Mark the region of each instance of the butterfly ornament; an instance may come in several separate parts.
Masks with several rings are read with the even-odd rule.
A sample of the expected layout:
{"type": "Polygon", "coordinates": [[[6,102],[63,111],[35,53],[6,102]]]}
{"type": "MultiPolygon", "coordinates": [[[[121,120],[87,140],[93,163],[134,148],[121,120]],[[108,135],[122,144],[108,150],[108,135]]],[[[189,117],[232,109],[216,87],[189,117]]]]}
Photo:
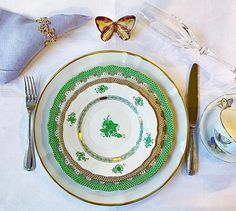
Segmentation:
{"type": "Polygon", "coordinates": [[[101,32],[101,39],[104,41],[108,41],[112,36],[114,32],[123,40],[129,40],[130,38],[130,33],[132,29],[134,26],[136,19],[136,17],[132,15],[128,15],[121,18],[117,21],[115,22],[108,18],[103,16],[99,16],[95,18],[95,22],[99,31],[101,32]]]}

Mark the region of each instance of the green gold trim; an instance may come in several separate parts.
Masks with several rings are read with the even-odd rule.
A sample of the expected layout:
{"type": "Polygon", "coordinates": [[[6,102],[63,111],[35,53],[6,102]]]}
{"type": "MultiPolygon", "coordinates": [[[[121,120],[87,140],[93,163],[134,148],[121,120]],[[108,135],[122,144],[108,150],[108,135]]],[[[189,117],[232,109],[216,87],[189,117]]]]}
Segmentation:
{"type": "MultiPolygon", "coordinates": [[[[122,176],[110,177],[111,180],[115,182],[119,182],[121,178],[121,180],[125,180],[128,175],[131,177],[135,176],[138,171],[142,171],[147,168],[151,167],[151,163],[155,158],[155,156],[157,160],[164,146],[165,132],[165,127],[164,116],[163,111],[158,102],[156,105],[156,97],[151,95],[148,96],[142,89],[137,86],[133,86],[133,84],[125,80],[123,80],[112,78],[108,78],[98,79],[92,82],[87,83],[74,93],[66,104],[72,99],[73,100],[81,91],[86,89],[92,85],[103,83],[103,82],[108,83],[116,83],[124,85],[124,84],[131,88],[132,88],[138,91],[140,95],[144,97],[148,102],[151,106],[152,108],[155,112],[156,118],[158,119],[159,125],[156,129],[157,130],[157,134],[161,134],[156,137],[155,146],[152,150],[150,155],[144,162],[142,166],[141,166],[140,166],[130,173],[126,175],[122,176]],[[141,167],[146,166],[143,168],[141,167]]],[[[75,165],[78,170],[83,174],[87,176],[92,179],[93,175],[89,175],[89,172],[82,168],[75,162],[73,160],[65,148],[63,141],[61,142],[62,150],[63,150],[65,154],[67,154],[69,161],[71,161],[72,165],[75,165]]],[[[61,116],[62,120],[62,122],[64,122],[66,109],[69,106],[65,105],[65,107],[62,112],[61,116]]],[[[61,132],[59,132],[59,140],[63,140],[61,132]]],[[[101,175],[96,179],[94,180],[100,180],[102,181],[101,175]]],[[[108,181],[103,176],[104,182],[108,181]]],[[[63,131],[62,128],[59,128],[59,131],[63,131]]],[[[60,127],[63,125],[59,123],[60,127]]],[[[80,137],[83,134],[79,134],[80,137]]]]}
{"type": "MultiPolygon", "coordinates": [[[[162,68],[161,68],[155,63],[139,55],[130,52],[115,50],[100,50],[102,51],[97,51],[86,54],[73,60],[62,67],[54,74],[45,86],[40,95],[39,98],[35,111],[35,116],[37,115],[38,107],[40,101],[44,93],[51,82],[62,70],[68,66],[76,61],[89,56],[103,53],[110,53],[127,54],[136,57],[140,58],[156,67],[170,80],[172,84],[174,84],[177,91],[179,95],[183,102],[185,112],[186,116],[187,128],[186,128],[188,133],[189,127],[188,116],[186,110],[186,106],[181,95],[179,90],[174,82],[165,72],[162,68]]],[[[186,146],[187,142],[186,141],[184,152],[176,168],[170,176],[165,180],[161,186],[160,186],[155,190],[146,195],[136,199],[127,202],[121,203],[113,203],[109,204],[105,203],[99,203],[87,200],[76,195],[72,193],[63,187],[56,179],[52,177],[50,173],[47,169],[43,162],[42,158],[40,156],[38,149],[35,133],[34,134],[34,141],[39,158],[43,166],[48,174],[52,180],[64,190],[68,193],[77,198],[81,200],[92,204],[104,206],[117,206],[124,205],[136,202],[145,198],[151,195],[162,188],[174,175],[181,164],[184,158],[184,157],[186,150],[186,146]]],[[[34,130],[35,132],[36,124],[36,118],[34,118],[34,130]]]]}
{"type": "MultiPolygon", "coordinates": [[[[93,189],[108,191],[123,190],[133,187],[140,184],[144,182],[155,174],[163,165],[168,159],[170,150],[172,149],[173,143],[174,128],[172,111],[167,100],[167,96],[163,93],[161,88],[154,81],[144,74],[138,71],[133,70],[129,67],[123,67],[112,65],[106,66],[96,66],[87,71],[84,71],[72,78],[67,82],[63,86],[58,93],[50,110],[50,115],[48,121],[48,127],[49,143],[52,149],[55,158],[65,173],[78,183],[84,185],[93,189]],[[162,116],[164,114],[165,121],[165,125],[162,132],[166,133],[165,134],[164,139],[163,148],[160,153],[160,155],[146,173],[137,175],[131,180],[125,180],[121,182],[114,185],[111,183],[107,183],[101,184],[99,179],[92,180],[87,180],[84,173],[81,173],[86,170],[84,168],[78,176],[74,170],[72,166],[64,159],[65,151],[58,148],[61,142],[60,139],[60,135],[55,136],[57,125],[57,121],[55,121],[60,111],[60,102],[63,101],[65,93],[75,85],[79,80],[83,80],[90,76],[90,75],[102,73],[102,74],[107,71],[112,74],[117,72],[117,70],[121,72],[125,77],[131,76],[137,79],[141,83],[146,84],[149,90],[155,94],[159,103],[163,110],[162,116]]],[[[60,127],[63,128],[63,124],[59,123],[60,127]]],[[[110,96],[109,98],[114,98],[114,96],[110,96]]],[[[60,131],[64,129],[58,129],[61,135],[60,131]]],[[[135,106],[131,104],[132,107],[136,108],[135,106]]],[[[63,114],[60,119],[63,118],[63,114]]],[[[63,144],[61,146],[63,149],[63,144]]],[[[92,178],[93,176],[89,177],[92,178]]]]}

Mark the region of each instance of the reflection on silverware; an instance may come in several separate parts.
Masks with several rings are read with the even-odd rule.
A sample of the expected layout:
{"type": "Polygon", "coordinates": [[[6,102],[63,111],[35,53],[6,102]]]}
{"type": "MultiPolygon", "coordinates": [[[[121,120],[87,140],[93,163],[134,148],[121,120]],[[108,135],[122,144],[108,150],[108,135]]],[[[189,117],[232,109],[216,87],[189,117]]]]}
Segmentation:
{"type": "Polygon", "coordinates": [[[186,150],[187,156],[187,161],[186,159],[187,165],[187,171],[189,175],[194,175],[196,172],[198,167],[197,148],[196,143],[197,139],[196,134],[196,127],[198,112],[198,66],[197,64],[193,64],[190,74],[188,92],[187,104],[189,120],[190,128],[187,151],[186,150]]]}
{"type": "Polygon", "coordinates": [[[26,151],[24,159],[24,166],[25,170],[30,171],[35,169],[36,165],[35,155],[34,148],[33,138],[31,122],[32,122],[32,112],[33,112],[36,105],[37,99],[37,95],[35,83],[34,78],[31,76],[25,76],[24,79],[25,86],[26,102],[26,106],[29,116],[28,134],[28,138],[27,142],[26,151]]]}

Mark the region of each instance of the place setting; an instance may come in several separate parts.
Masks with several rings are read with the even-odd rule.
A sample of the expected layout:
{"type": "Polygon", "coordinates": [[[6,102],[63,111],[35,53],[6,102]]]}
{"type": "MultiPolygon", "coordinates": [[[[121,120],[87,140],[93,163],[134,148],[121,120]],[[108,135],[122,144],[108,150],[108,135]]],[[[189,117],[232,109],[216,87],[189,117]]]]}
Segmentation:
{"type": "MultiPolygon", "coordinates": [[[[201,139],[210,156],[232,163],[236,162],[236,95],[234,91],[235,82],[227,83],[218,78],[220,82],[225,83],[231,92],[218,97],[207,105],[202,113],[199,112],[200,103],[200,70],[201,64],[200,60],[193,61],[189,73],[185,102],[176,84],[160,66],[146,57],[128,51],[115,49],[94,51],[80,56],[65,64],[51,77],[42,90],[38,90],[36,83],[36,78],[26,73],[23,80],[25,95],[26,108],[29,115],[28,122],[28,135],[23,166],[26,171],[31,171],[41,164],[51,179],[60,187],[69,194],[83,201],[98,205],[111,206],[129,204],[143,199],[158,191],[171,179],[182,164],[186,166],[186,175],[192,176],[197,175],[201,168],[199,164],[198,140],[201,139]],[[36,155],[42,163],[36,163],[36,155]]],[[[90,21],[94,21],[94,25],[100,34],[100,42],[108,42],[115,37],[128,44],[137,23],[153,31],[155,36],[160,36],[168,42],[183,50],[194,50],[199,55],[210,59],[218,64],[235,79],[236,67],[221,59],[207,47],[201,45],[191,30],[180,19],[149,3],[144,3],[137,16],[130,14],[114,20],[105,16],[92,17],[79,14],[66,16],[62,14],[57,15],[50,18],[44,17],[35,20],[4,10],[0,10],[0,21],[2,16],[9,22],[4,32],[15,29],[20,47],[11,51],[2,58],[6,65],[0,68],[0,84],[6,84],[17,78],[28,64],[43,48],[47,48],[54,44],[65,32],[81,27],[90,21]],[[14,59],[18,61],[21,57],[21,62],[11,63],[14,59]],[[24,41],[33,38],[31,43],[24,41]]],[[[10,41],[4,45],[11,45],[10,41]]]]}

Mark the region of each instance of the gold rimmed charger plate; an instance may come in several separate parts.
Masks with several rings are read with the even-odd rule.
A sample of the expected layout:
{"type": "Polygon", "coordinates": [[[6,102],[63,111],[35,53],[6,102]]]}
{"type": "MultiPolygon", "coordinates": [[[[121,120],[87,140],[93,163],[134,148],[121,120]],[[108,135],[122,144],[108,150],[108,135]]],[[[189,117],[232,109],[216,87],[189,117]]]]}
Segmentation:
{"type": "Polygon", "coordinates": [[[104,205],[119,205],[131,203],[144,198],[158,190],[172,177],[180,164],[184,154],[186,146],[187,129],[188,125],[186,111],[180,94],[177,88],[172,81],[157,65],[141,56],[128,52],[108,50],[90,53],[72,61],[60,69],[51,79],[44,89],[40,97],[36,110],[35,120],[34,124],[36,148],[42,163],[45,169],[54,181],[66,191],[79,199],[95,204],[104,205]],[[88,188],[79,187],[65,175],[58,172],[61,172],[60,168],[52,156],[52,153],[48,144],[47,124],[45,126],[45,121],[48,117],[49,113],[49,109],[52,104],[53,96],[60,89],[60,85],[67,80],[73,75],[97,65],[109,65],[111,64],[128,66],[145,74],[152,78],[160,85],[168,98],[175,116],[174,122],[177,127],[177,130],[175,136],[176,144],[164,168],[147,182],[133,189],[122,191],[117,195],[110,194],[100,191],[95,191],[87,189],[88,188]]]}

